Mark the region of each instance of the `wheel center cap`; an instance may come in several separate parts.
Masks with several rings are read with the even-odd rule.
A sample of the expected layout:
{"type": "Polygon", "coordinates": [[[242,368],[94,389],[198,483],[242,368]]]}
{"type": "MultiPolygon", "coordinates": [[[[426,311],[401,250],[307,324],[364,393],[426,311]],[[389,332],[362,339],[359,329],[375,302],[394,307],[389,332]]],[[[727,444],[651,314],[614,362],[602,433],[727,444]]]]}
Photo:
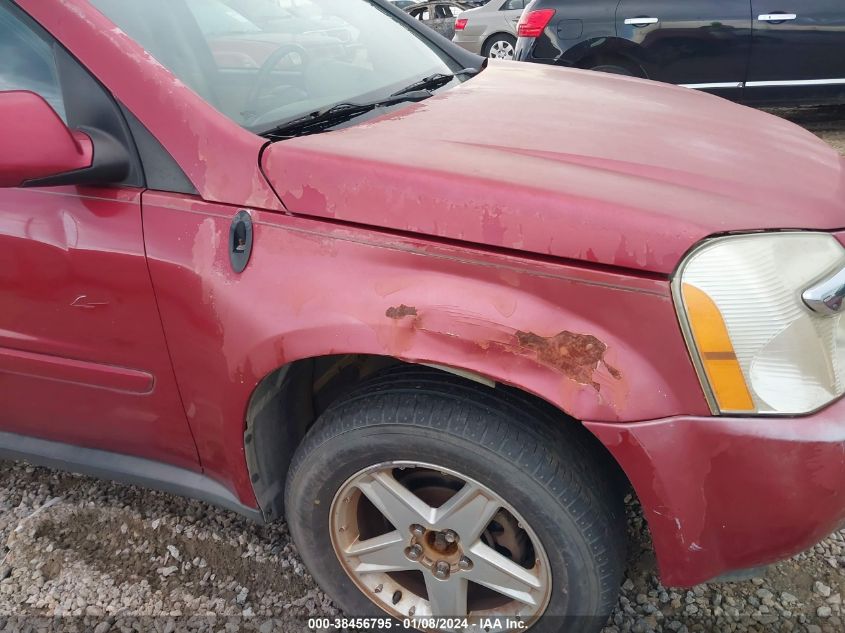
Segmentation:
{"type": "Polygon", "coordinates": [[[431,531],[427,533],[426,537],[431,548],[441,554],[447,555],[454,554],[458,549],[458,540],[454,532],[448,531],[441,531],[433,532],[431,531]]]}
{"type": "Polygon", "coordinates": [[[406,556],[410,559],[417,562],[440,578],[445,579],[453,572],[468,569],[466,557],[463,552],[458,534],[452,530],[428,530],[419,525],[411,526],[411,535],[410,544],[406,551],[406,556]]]}

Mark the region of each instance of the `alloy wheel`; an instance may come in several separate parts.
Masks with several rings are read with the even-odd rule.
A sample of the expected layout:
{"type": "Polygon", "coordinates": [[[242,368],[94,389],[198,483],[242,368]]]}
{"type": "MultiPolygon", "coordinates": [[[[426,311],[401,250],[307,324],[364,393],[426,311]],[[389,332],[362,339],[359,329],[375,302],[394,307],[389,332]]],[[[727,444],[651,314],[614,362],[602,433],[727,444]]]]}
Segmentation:
{"type": "Polygon", "coordinates": [[[508,41],[504,40],[500,40],[493,43],[490,48],[489,55],[490,58],[498,59],[513,60],[515,55],[515,47],[508,41]]]}
{"type": "Polygon", "coordinates": [[[455,471],[435,465],[407,462],[387,462],[368,467],[348,479],[334,498],[330,512],[331,542],[344,570],[367,597],[392,616],[401,619],[407,617],[520,617],[528,627],[543,613],[549,601],[552,585],[550,566],[541,543],[524,519],[502,498],[482,484],[455,471]]]}

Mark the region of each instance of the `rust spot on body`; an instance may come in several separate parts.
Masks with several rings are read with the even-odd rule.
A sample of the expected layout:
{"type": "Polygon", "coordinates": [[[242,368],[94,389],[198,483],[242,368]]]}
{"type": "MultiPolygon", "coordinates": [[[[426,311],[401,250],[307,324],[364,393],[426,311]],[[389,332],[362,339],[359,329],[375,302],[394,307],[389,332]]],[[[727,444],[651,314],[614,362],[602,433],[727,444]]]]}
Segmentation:
{"type": "Polygon", "coordinates": [[[602,364],[614,380],[621,380],[622,376],[620,372],[605,361],[607,345],[594,336],[564,331],[552,337],[543,337],[530,332],[517,331],[516,338],[519,346],[534,352],[541,362],[560,370],[569,378],[580,384],[591,386],[598,392],[602,386],[593,379],[594,373],[602,364]]]}
{"type": "Polygon", "coordinates": [[[389,319],[399,320],[411,316],[416,317],[418,313],[416,308],[402,304],[402,305],[389,308],[385,314],[389,319]]]}

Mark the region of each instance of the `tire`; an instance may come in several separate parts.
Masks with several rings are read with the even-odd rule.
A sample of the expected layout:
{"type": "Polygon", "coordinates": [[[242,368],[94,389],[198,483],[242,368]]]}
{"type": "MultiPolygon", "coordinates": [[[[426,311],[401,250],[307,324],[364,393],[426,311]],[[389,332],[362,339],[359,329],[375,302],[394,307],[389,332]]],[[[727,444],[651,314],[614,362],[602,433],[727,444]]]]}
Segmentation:
{"type": "Polygon", "coordinates": [[[484,57],[489,58],[513,60],[516,52],[516,39],[512,36],[505,34],[497,34],[489,39],[484,45],[482,53],[484,57]]]}
{"type": "MultiPolygon", "coordinates": [[[[346,570],[371,560],[357,557],[341,562],[344,537],[354,544],[368,539],[362,528],[374,513],[384,515],[369,503],[376,477],[403,481],[402,494],[413,488],[420,499],[454,477],[465,481],[455,498],[476,485],[486,491],[481,498],[504,503],[474,545],[460,540],[449,546],[449,531],[427,531],[418,525],[404,526],[402,520],[383,520],[382,540],[394,533],[426,549],[421,560],[452,555],[440,546],[465,548],[456,567],[453,560],[449,581],[462,582],[460,574],[489,581],[485,566],[487,551],[509,557],[537,578],[531,606],[515,600],[497,608],[507,610],[512,603],[532,622],[531,633],[592,633],[601,629],[616,603],[625,559],[626,525],[622,496],[617,480],[600,467],[600,449],[584,430],[552,407],[509,388],[491,388],[425,368],[405,367],[378,376],[335,404],[323,414],[296,451],[286,486],[286,518],[300,555],[318,583],[350,617],[401,617],[435,608],[427,588],[440,586],[433,577],[451,564],[444,560],[423,571],[403,572],[409,578],[383,573],[377,577],[346,570]],[[464,558],[472,568],[464,572],[464,558]],[[532,610],[541,609],[542,619],[532,610]]],[[[473,607],[495,598],[507,601],[508,597],[465,582],[469,588],[463,612],[483,613],[473,607]]],[[[473,504],[475,521],[489,521],[473,504]]],[[[413,548],[395,540],[409,558],[413,548]]],[[[439,506],[445,514],[450,500],[439,506]]]]}
{"type": "Polygon", "coordinates": [[[628,67],[618,64],[600,64],[589,68],[593,71],[632,77],[637,77],[640,75],[628,67]]]}

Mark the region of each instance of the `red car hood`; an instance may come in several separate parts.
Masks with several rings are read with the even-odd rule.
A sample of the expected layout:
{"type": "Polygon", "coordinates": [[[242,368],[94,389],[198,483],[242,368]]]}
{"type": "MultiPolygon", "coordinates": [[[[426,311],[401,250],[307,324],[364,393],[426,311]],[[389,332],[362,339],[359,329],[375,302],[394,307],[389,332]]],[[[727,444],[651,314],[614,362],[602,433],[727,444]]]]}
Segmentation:
{"type": "Polygon", "coordinates": [[[667,274],[694,243],[714,233],[777,228],[833,229],[845,226],[845,162],[836,152],[809,132],[778,118],[688,89],[597,73],[510,62],[493,62],[477,77],[424,102],[343,130],[276,143],[263,154],[263,170],[290,212],[535,253],[667,274]]]}

